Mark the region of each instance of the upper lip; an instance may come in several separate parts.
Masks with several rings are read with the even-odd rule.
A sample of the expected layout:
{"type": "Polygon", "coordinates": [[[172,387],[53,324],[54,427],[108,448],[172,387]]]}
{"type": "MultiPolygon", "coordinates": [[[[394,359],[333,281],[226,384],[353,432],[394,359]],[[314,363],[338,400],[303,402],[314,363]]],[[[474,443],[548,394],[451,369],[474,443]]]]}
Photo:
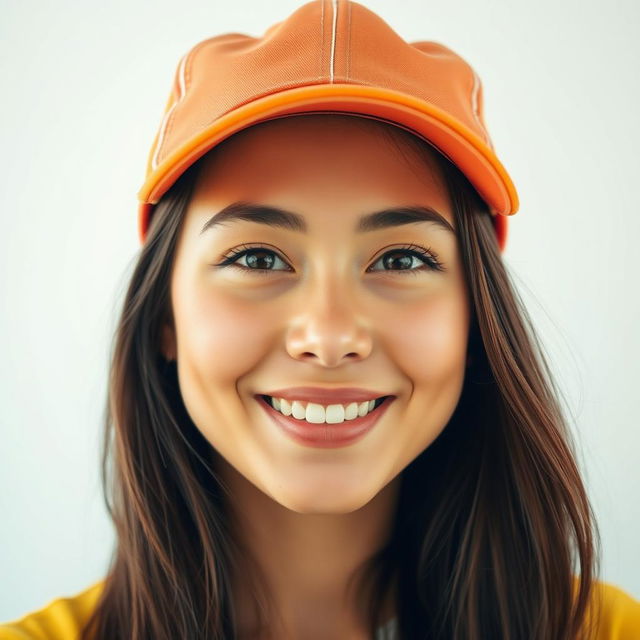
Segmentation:
{"type": "Polygon", "coordinates": [[[378,391],[352,387],[336,388],[333,389],[320,387],[305,386],[274,390],[264,394],[278,398],[283,398],[289,401],[304,401],[327,405],[330,404],[340,404],[352,402],[361,402],[377,398],[388,395],[378,391]]]}

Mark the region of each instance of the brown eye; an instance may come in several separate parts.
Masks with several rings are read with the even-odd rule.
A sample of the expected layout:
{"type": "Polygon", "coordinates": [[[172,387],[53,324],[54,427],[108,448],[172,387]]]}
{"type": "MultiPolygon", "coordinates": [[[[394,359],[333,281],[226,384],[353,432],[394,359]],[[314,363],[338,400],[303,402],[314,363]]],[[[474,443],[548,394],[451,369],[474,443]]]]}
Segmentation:
{"type": "Polygon", "coordinates": [[[410,247],[397,249],[387,252],[380,257],[374,264],[382,263],[384,268],[380,271],[396,271],[414,273],[421,271],[432,271],[436,270],[443,271],[444,269],[433,251],[424,249],[415,245],[410,245],[410,247]]]}
{"type": "Polygon", "coordinates": [[[216,266],[230,266],[241,270],[248,271],[262,272],[269,271],[280,271],[282,270],[291,271],[287,264],[280,258],[276,252],[262,247],[234,249],[225,256],[223,261],[216,266]],[[278,261],[287,268],[284,269],[276,269],[272,268],[278,261]],[[244,258],[245,264],[239,262],[244,258]]]}
{"type": "Polygon", "coordinates": [[[267,251],[256,250],[247,252],[241,257],[245,257],[246,265],[251,268],[266,269],[271,269],[271,268],[275,262],[275,253],[267,251]]]}

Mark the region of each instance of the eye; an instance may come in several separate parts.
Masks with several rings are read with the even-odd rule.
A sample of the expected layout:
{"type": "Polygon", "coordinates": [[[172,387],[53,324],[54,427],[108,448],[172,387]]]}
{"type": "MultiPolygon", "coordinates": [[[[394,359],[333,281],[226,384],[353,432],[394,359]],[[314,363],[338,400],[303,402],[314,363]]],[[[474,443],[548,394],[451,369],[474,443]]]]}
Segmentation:
{"type": "MultiPolygon", "coordinates": [[[[279,271],[283,269],[276,269],[270,268],[279,261],[284,267],[289,267],[276,252],[263,247],[249,247],[243,245],[240,247],[232,250],[223,256],[224,260],[215,266],[225,267],[227,266],[239,269],[245,271],[251,271],[259,273],[265,273],[269,271],[279,271]],[[239,262],[244,259],[245,265],[239,262]]],[[[285,271],[292,271],[292,268],[286,268],[285,271]]]]}
{"type": "MultiPolygon", "coordinates": [[[[444,271],[444,266],[440,263],[436,254],[431,249],[427,250],[417,245],[412,245],[396,248],[383,254],[374,264],[382,263],[386,267],[392,267],[381,271],[415,273],[419,271],[444,271]],[[418,268],[411,268],[417,264],[418,268]]],[[[261,274],[265,274],[270,271],[282,271],[283,269],[271,268],[279,262],[285,267],[284,271],[293,271],[281,257],[274,251],[262,246],[252,247],[243,245],[230,251],[223,257],[223,261],[213,266],[224,267],[232,267],[246,272],[251,271],[261,274]],[[243,259],[245,264],[240,263],[243,259]]],[[[372,270],[371,266],[368,271],[372,270]]]]}
{"type": "MultiPolygon", "coordinates": [[[[382,263],[385,266],[391,267],[388,271],[397,271],[415,274],[419,271],[444,271],[444,266],[440,263],[436,254],[430,249],[425,249],[417,245],[410,244],[406,246],[397,248],[387,252],[380,257],[374,264],[382,263]],[[417,264],[419,268],[411,268],[417,264]]],[[[381,271],[387,271],[386,268],[381,271]]]]}

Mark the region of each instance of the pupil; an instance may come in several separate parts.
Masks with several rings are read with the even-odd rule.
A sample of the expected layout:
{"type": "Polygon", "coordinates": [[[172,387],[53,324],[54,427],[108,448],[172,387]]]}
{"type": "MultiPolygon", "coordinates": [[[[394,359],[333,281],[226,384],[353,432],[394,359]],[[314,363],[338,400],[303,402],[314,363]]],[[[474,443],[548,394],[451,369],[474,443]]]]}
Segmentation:
{"type": "Polygon", "coordinates": [[[274,255],[263,252],[254,252],[246,255],[247,264],[252,267],[263,268],[267,268],[273,264],[274,255]],[[258,263],[261,259],[264,260],[266,259],[268,263],[268,267],[261,266],[260,267],[258,263]]]}
{"type": "Polygon", "coordinates": [[[393,263],[402,262],[402,268],[407,267],[405,268],[410,268],[412,259],[412,257],[407,255],[401,254],[389,254],[385,262],[385,265],[393,269],[397,269],[400,267],[396,266],[394,268],[393,263]],[[394,258],[390,257],[394,255],[396,256],[400,255],[402,257],[393,259],[394,258]]]}

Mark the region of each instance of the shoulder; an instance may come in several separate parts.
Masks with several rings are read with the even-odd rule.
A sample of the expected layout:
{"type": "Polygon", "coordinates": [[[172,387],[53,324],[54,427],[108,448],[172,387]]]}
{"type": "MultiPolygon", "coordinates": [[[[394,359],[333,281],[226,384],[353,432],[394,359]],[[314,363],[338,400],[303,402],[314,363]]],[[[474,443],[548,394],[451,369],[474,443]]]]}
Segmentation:
{"type": "Polygon", "coordinates": [[[76,595],[54,599],[41,609],[27,614],[15,621],[0,624],[0,640],[76,640],[80,631],[94,610],[105,581],[101,580],[76,595]]]}
{"type": "Polygon", "coordinates": [[[602,581],[595,581],[594,587],[587,615],[587,622],[591,628],[591,635],[587,635],[588,640],[638,640],[640,636],[640,602],[627,592],[613,584],[602,581]]]}

